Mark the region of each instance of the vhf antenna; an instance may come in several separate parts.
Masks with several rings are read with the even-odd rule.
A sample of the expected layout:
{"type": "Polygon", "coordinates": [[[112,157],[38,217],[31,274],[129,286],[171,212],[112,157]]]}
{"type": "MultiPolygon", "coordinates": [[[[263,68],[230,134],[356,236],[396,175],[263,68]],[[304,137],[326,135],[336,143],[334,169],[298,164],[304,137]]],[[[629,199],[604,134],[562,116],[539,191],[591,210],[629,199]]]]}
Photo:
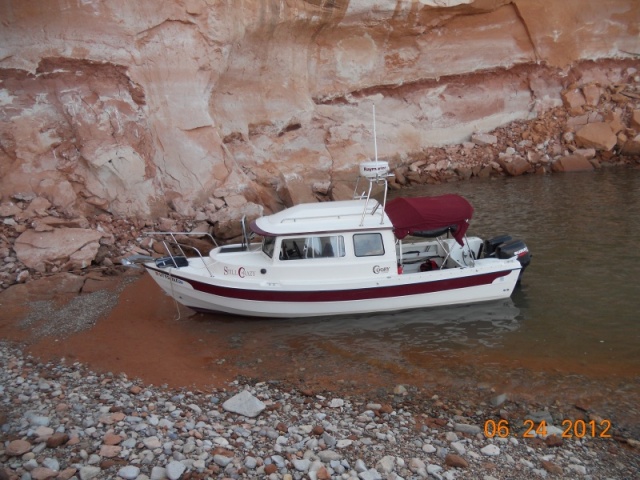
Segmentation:
{"type": "Polygon", "coordinates": [[[374,149],[375,159],[376,163],[378,161],[377,144],[376,125],[375,108],[375,104],[373,104],[373,127],[374,145],[374,149]]]}

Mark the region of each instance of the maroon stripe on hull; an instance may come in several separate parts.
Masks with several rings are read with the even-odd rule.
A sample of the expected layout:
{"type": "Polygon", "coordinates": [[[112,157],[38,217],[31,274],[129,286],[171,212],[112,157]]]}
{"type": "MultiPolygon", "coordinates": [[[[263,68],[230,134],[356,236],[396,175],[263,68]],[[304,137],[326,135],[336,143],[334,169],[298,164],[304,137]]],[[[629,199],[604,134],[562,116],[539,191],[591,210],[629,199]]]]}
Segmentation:
{"type": "MultiPolygon", "coordinates": [[[[439,292],[491,284],[496,279],[510,274],[512,270],[502,271],[451,279],[424,282],[415,284],[342,290],[304,291],[271,291],[239,289],[212,285],[172,274],[171,276],[188,283],[197,291],[228,298],[256,301],[279,302],[326,302],[364,300],[378,298],[398,297],[439,292]]],[[[146,268],[168,275],[166,272],[148,267],[146,268]]]]}

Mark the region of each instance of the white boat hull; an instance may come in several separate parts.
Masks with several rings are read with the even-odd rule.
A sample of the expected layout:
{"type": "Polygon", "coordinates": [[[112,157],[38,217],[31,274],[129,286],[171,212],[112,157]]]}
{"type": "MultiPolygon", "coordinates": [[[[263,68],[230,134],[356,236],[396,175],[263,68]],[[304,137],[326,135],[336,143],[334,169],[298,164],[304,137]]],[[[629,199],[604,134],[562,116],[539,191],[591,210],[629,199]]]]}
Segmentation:
{"type": "Polygon", "coordinates": [[[306,286],[299,281],[288,285],[284,283],[241,285],[220,278],[191,273],[192,268],[158,268],[152,263],[144,264],[152,277],[165,292],[181,304],[199,312],[220,312],[237,315],[272,318],[295,318],[394,311],[428,307],[474,303],[509,298],[517,283],[521,267],[517,261],[491,259],[473,268],[459,268],[402,275],[391,275],[366,282],[341,283],[337,280],[323,285],[315,284],[306,286]]]}

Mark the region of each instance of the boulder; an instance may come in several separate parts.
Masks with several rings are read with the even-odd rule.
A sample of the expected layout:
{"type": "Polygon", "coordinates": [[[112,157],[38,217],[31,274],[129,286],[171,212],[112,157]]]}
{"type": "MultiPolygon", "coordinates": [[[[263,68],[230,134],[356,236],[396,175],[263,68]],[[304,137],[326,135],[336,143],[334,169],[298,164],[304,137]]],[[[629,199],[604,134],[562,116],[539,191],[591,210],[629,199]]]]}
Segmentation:
{"type": "Polygon", "coordinates": [[[95,243],[92,243],[85,245],[70,255],[69,260],[63,267],[68,270],[83,269],[88,267],[96,258],[100,246],[96,247],[95,243]]]}
{"type": "Polygon", "coordinates": [[[79,293],[83,287],[85,280],[82,276],[75,275],[70,273],[65,272],[52,276],[48,276],[28,282],[24,284],[17,284],[0,293],[0,302],[7,301],[27,304],[34,300],[52,299],[69,294],[74,295],[79,293]]]}
{"type": "Polygon", "coordinates": [[[471,140],[474,144],[482,146],[483,145],[496,145],[497,141],[497,137],[495,135],[483,133],[480,133],[472,135],[471,140]]]}
{"type": "Polygon", "coordinates": [[[501,166],[509,175],[514,176],[518,176],[523,174],[527,172],[531,167],[531,165],[528,161],[521,157],[515,156],[517,157],[512,157],[503,159],[499,159],[498,162],[501,166]]]}
{"type": "Polygon", "coordinates": [[[591,148],[588,149],[577,149],[573,152],[576,156],[577,155],[581,156],[587,159],[591,159],[595,157],[596,153],[595,149],[591,148]]]}
{"type": "Polygon", "coordinates": [[[23,214],[28,217],[37,216],[43,216],[47,215],[47,210],[52,206],[50,202],[45,198],[41,197],[36,197],[28,206],[24,211],[23,214]]]}
{"type": "Polygon", "coordinates": [[[35,219],[32,224],[34,227],[40,227],[44,225],[53,228],[77,228],[88,229],[90,225],[88,220],[84,217],[66,218],[62,218],[50,216],[41,218],[35,219]]]}
{"type": "Polygon", "coordinates": [[[586,104],[592,106],[597,106],[600,100],[602,93],[602,89],[596,85],[591,84],[583,87],[582,90],[586,104]]]}
{"type": "Polygon", "coordinates": [[[229,208],[239,208],[243,207],[246,203],[247,201],[243,195],[237,194],[233,194],[235,195],[224,196],[224,200],[226,204],[229,208]]]}
{"type": "Polygon", "coordinates": [[[628,155],[640,155],[640,134],[631,139],[629,139],[622,145],[621,153],[628,155]]]}
{"type": "Polygon", "coordinates": [[[282,191],[279,192],[286,206],[290,207],[302,203],[314,203],[317,201],[309,182],[302,178],[296,176],[283,183],[282,191]]]}
{"type": "Polygon", "coordinates": [[[218,211],[212,216],[212,221],[216,223],[213,229],[213,234],[216,239],[228,240],[238,237],[242,235],[241,220],[245,215],[247,225],[254,219],[263,215],[264,211],[263,207],[254,203],[249,202],[244,204],[241,208],[224,208],[218,211]]]}
{"type": "Polygon", "coordinates": [[[551,166],[552,172],[562,172],[585,171],[593,170],[594,168],[593,164],[589,160],[582,156],[573,154],[573,155],[565,156],[555,161],[551,166]]]}
{"type": "Polygon", "coordinates": [[[328,181],[316,182],[312,185],[312,191],[315,193],[325,196],[329,194],[331,187],[331,182],[327,180],[328,181]]]}
{"type": "Polygon", "coordinates": [[[34,230],[27,230],[16,239],[14,249],[19,260],[30,268],[35,268],[42,264],[71,261],[77,267],[84,268],[89,265],[98,252],[101,233],[93,230],[76,228],[62,228],[44,232],[38,232],[34,230]]]}
{"type": "Polygon", "coordinates": [[[354,186],[349,184],[346,182],[337,182],[333,184],[331,191],[331,197],[334,201],[345,200],[349,200],[353,198],[354,194],[354,186]]]}
{"type": "Polygon", "coordinates": [[[0,204],[0,217],[8,217],[15,216],[23,210],[14,203],[9,201],[4,203],[0,204]]]}
{"type": "Polygon", "coordinates": [[[636,129],[640,129],[640,110],[635,110],[632,112],[632,116],[630,121],[630,125],[631,127],[636,129]]]}
{"type": "Polygon", "coordinates": [[[597,122],[593,123],[590,123],[579,129],[576,133],[575,141],[578,146],[584,148],[593,148],[598,151],[611,151],[617,142],[617,138],[609,124],[604,122],[597,122]]]}
{"type": "Polygon", "coordinates": [[[615,135],[623,131],[626,127],[623,121],[619,112],[614,111],[610,111],[605,113],[604,117],[604,121],[608,123],[612,130],[615,135]]]}
{"type": "Polygon", "coordinates": [[[585,97],[581,91],[577,89],[565,90],[567,91],[562,92],[561,97],[564,106],[573,114],[578,114],[582,112],[582,108],[586,103],[585,97]]]}

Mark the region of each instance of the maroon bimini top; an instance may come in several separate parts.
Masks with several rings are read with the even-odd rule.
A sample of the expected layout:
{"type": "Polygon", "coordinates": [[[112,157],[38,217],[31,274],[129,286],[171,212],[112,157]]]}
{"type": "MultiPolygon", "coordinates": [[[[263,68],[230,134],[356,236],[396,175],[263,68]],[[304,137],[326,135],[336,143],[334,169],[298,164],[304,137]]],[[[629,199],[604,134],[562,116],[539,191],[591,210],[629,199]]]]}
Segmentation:
{"type": "Polygon", "coordinates": [[[441,235],[449,231],[459,244],[463,246],[463,240],[473,213],[473,207],[465,198],[454,194],[447,194],[441,196],[431,197],[397,198],[387,202],[385,210],[393,225],[396,238],[402,239],[409,235],[428,237],[441,235]]]}

